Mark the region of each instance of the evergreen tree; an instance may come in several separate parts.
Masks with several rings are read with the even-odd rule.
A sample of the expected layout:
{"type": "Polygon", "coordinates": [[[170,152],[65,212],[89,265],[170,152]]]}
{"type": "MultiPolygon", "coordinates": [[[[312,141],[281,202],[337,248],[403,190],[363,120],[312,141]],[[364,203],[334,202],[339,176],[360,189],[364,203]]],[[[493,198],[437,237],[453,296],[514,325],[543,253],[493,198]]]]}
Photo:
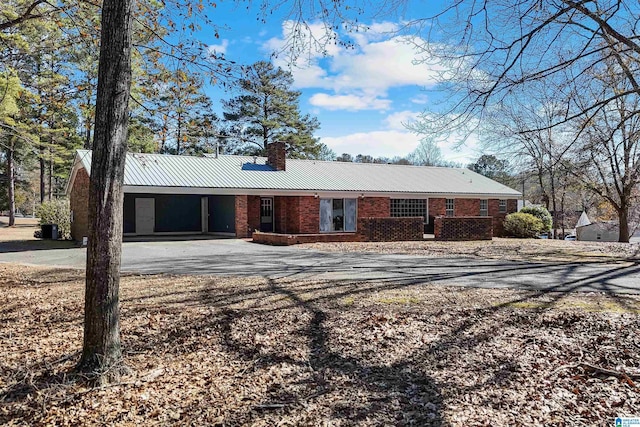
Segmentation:
{"type": "Polygon", "coordinates": [[[293,84],[292,74],[268,62],[260,61],[244,69],[244,76],[238,83],[239,95],[229,100],[223,101],[224,118],[230,122],[229,133],[235,137],[229,139],[226,151],[236,154],[255,155],[266,155],[266,144],[276,141],[285,141],[287,149],[287,155],[292,158],[320,158],[325,151],[322,143],[312,135],[320,126],[317,118],[301,114],[299,107],[300,92],[289,89],[293,84]]]}
{"type": "Polygon", "coordinates": [[[494,155],[489,155],[483,154],[476,162],[469,164],[467,168],[475,172],[506,185],[513,185],[515,179],[509,174],[510,167],[509,162],[498,158],[494,155]]]}
{"type": "Polygon", "coordinates": [[[156,113],[153,117],[159,138],[158,149],[161,153],[182,154],[190,154],[201,151],[196,146],[203,127],[207,121],[210,128],[216,122],[208,112],[211,108],[210,99],[204,94],[202,89],[203,85],[202,78],[195,73],[191,73],[183,67],[175,71],[163,70],[155,76],[156,100],[153,109],[156,113]]]}

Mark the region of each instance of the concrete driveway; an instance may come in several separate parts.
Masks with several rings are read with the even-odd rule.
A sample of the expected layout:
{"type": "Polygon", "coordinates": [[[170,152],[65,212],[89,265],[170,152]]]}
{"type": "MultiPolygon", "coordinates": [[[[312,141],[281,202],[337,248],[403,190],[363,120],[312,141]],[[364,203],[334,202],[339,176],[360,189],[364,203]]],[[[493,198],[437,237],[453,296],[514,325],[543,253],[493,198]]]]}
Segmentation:
{"type": "MultiPolygon", "coordinates": [[[[493,288],[510,288],[553,291],[592,291],[618,293],[640,293],[640,263],[597,264],[573,263],[535,263],[467,258],[431,258],[409,255],[395,255],[368,253],[333,253],[295,247],[274,247],[255,244],[242,240],[220,240],[161,241],[127,242],[123,244],[122,271],[146,274],[166,273],[175,274],[263,276],[268,278],[327,279],[338,281],[386,281],[392,284],[428,283],[493,288]]],[[[0,248],[0,262],[85,268],[86,249],[74,247],[65,243],[55,250],[44,246],[37,250],[1,243],[0,248]]]]}

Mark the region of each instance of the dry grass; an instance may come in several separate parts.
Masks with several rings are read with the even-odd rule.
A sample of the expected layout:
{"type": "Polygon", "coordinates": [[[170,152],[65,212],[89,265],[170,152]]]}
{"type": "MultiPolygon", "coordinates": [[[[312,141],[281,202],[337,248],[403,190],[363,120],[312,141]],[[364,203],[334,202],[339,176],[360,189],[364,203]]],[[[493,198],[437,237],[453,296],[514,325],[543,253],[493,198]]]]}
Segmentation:
{"type": "Polygon", "coordinates": [[[405,242],[370,242],[326,243],[306,244],[300,246],[325,251],[350,252],[368,252],[410,254],[431,257],[450,257],[454,256],[487,258],[494,259],[556,262],[613,262],[634,259],[640,259],[640,243],[585,242],[538,239],[525,239],[495,238],[489,241],[451,242],[429,241],[405,242]]]}
{"type": "Polygon", "coordinates": [[[279,425],[608,425],[616,415],[637,415],[640,398],[634,375],[640,374],[639,297],[628,296],[541,294],[516,291],[454,288],[422,284],[407,286],[389,282],[298,282],[240,278],[152,276],[125,276],[121,285],[122,333],[126,364],[135,372],[120,384],[101,388],[88,388],[68,375],[78,358],[82,335],[82,275],[79,271],[0,265],[0,424],[17,425],[279,425]],[[592,365],[613,370],[613,374],[592,369],[592,365]]]}
{"type": "Polygon", "coordinates": [[[16,224],[12,227],[8,227],[8,217],[4,217],[0,216],[0,242],[5,241],[21,241],[36,240],[34,237],[34,233],[38,228],[38,218],[16,218],[16,224]]]}

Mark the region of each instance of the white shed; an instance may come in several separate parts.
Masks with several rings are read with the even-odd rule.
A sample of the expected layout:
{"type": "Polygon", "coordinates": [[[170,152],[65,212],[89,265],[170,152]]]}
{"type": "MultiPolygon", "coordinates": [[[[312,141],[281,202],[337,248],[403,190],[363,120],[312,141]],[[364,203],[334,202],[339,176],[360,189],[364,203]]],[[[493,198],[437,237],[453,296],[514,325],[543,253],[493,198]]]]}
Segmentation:
{"type": "Polygon", "coordinates": [[[576,232],[577,240],[582,241],[593,241],[616,242],[619,240],[619,227],[617,223],[613,222],[599,222],[577,227],[576,228],[576,232]]]}

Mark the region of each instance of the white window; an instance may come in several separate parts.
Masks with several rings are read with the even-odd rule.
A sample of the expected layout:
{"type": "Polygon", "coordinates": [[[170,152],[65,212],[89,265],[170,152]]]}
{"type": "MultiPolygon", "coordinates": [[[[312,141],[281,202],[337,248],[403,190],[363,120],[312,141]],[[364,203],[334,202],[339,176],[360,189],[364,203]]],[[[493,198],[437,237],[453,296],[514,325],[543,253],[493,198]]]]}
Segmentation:
{"type": "Polygon", "coordinates": [[[482,216],[488,216],[488,200],[484,199],[481,199],[480,202],[480,210],[479,215],[482,216]]]}
{"type": "Polygon", "coordinates": [[[499,212],[502,213],[506,213],[507,211],[507,201],[505,200],[499,200],[499,212]]]}
{"type": "Polygon", "coordinates": [[[446,199],[445,208],[445,215],[448,216],[454,216],[454,211],[455,203],[454,199],[446,199]]]}
{"type": "Polygon", "coordinates": [[[344,231],[351,232],[356,231],[357,205],[357,199],[320,199],[320,232],[331,232],[344,231]]]}

